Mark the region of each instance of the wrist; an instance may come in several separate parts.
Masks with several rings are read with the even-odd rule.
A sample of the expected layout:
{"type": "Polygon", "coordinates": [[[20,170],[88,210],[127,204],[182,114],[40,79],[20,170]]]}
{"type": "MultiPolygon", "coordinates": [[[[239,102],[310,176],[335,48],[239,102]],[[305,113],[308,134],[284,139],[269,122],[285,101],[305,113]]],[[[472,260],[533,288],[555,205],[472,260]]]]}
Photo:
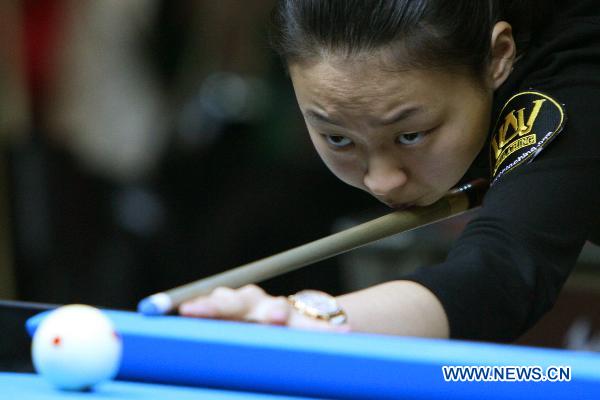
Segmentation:
{"type": "Polygon", "coordinates": [[[333,325],[342,325],[347,323],[347,316],[344,310],[339,304],[336,298],[324,292],[315,290],[304,290],[288,297],[288,301],[295,310],[308,317],[325,321],[333,325]]]}

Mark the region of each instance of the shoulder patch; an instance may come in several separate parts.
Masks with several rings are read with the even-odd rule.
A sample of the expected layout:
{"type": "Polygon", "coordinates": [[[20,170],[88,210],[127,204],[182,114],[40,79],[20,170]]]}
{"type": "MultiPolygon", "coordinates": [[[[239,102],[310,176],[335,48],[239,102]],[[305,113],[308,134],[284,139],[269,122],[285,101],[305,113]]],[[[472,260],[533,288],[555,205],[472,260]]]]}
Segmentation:
{"type": "Polygon", "coordinates": [[[534,91],[524,91],[516,94],[509,99],[502,109],[492,132],[490,147],[491,181],[493,185],[500,177],[516,167],[522,164],[531,162],[562,130],[566,119],[566,114],[562,105],[550,96],[534,91]]]}

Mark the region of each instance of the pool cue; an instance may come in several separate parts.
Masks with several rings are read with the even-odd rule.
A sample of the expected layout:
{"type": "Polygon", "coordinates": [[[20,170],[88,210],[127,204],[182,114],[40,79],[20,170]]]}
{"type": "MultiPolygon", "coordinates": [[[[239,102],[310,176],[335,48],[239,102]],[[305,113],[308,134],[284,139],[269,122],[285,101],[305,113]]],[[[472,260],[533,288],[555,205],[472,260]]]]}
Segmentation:
{"type": "Polygon", "coordinates": [[[457,215],[479,205],[487,187],[487,181],[478,180],[452,190],[441,199],[431,205],[422,207],[412,207],[408,209],[396,211],[348,229],[286,251],[236,268],[147,297],[138,303],[138,312],[147,315],[162,315],[175,310],[181,303],[199,296],[208,294],[218,287],[222,286],[236,288],[266,280],[351,250],[389,236],[397,234],[457,215]]]}

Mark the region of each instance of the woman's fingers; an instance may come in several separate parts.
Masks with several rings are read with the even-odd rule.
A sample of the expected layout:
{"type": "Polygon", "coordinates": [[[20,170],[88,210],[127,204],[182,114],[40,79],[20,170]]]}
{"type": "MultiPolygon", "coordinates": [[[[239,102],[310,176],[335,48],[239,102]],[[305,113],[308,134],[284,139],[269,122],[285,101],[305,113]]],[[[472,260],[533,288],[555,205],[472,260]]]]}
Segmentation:
{"type": "Polygon", "coordinates": [[[256,305],[261,299],[268,296],[263,290],[254,285],[249,285],[236,290],[224,287],[216,288],[209,296],[201,296],[193,300],[183,303],[179,308],[180,315],[205,318],[217,318],[239,320],[244,320],[246,316],[256,305]]]}
{"type": "Polygon", "coordinates": [[[326,321],[310,317],[302,314],[293,307],[285,297],[280,297],[264,296],[246,316],[247,321],[255,322],[264,324],[285,325],[294,328],[310,330],[345,332],[349,332],[350,328],[348,324],[338,325],[334,325],[326,321]]]}
{"type": "Polygon", "coordinates": [[[291,308],[287,300],[283,297],[275,297],[267,296],[259,301],[251,311],[247,314],[246,319],[251,322],[255,322],[267,324],[283,325],[287,325],[291,309],[291,308]]]}
{"type": "Polygon", "coordinates": [[[209,296],[202,296],[182,304],[179,308],[179,314],[186,316],[204,318],[214,318],[235,320],[276,325],[286,325],[293,328],[312,330],[340,332],[350,332],[350,327],[347,323],[340,325],[335,325],[323,320],[310,317],[302,314],[291,305],[285,297],[274,297],[267,294],[256,285],[248,285],[238,289],[233,289],[222,287],[217,288],[209,296]]]}

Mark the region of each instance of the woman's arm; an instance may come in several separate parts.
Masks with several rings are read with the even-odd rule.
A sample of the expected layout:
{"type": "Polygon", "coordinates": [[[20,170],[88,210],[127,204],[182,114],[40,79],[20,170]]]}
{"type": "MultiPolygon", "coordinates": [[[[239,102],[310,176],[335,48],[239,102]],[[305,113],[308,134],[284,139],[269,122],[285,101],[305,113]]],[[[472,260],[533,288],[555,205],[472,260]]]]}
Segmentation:
{"type": "Polygon", "coordinates": [[[225,319],[289,326],[295,328],[344,332],[351,331],[397,335],[436,337],[446,338],[449,334],[448,322],[441,304],[430,291],[420,284],[409,281],[392,281],[338,297],[338,301],[348,316],[348,323],[338,326],[300,314],[284,297],[272,297],[255,285],[249,285],[239,289],[217,288],[208,296],[199,297],[182,305],[179,310],[182,315],[195,317],[225,319]]]}
{"type": "Polygon", "coordinates": [[[449,334],[448,320],[441,304],[434,294],[423,286],[415,282],[398,280],[385,283],[362,290],[337,297],[338,302],[347,314],[350,326],[353,331],[399,335],[447,338],[449,334]]]}

